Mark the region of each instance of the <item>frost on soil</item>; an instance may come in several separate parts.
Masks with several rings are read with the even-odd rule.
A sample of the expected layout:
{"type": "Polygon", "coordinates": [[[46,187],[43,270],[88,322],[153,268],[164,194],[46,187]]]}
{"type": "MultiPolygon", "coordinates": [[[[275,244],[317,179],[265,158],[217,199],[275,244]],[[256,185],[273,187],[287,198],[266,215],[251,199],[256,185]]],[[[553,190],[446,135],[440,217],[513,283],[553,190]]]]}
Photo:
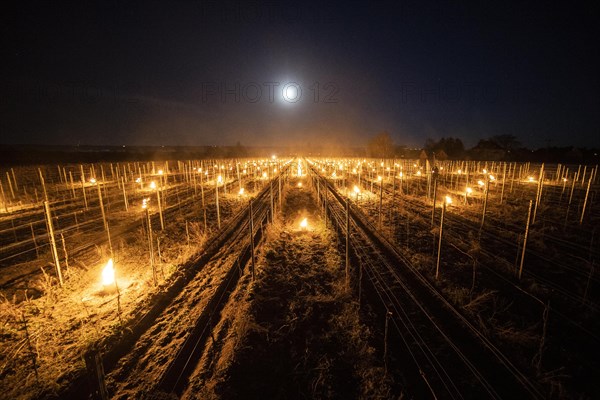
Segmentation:
{"type": "Polygon", "coordinates": [[[235,399],[240,398],[391,398],[390,386],[381,362],[375,355],[375,351],[369,344],[371,332],[360,323],[356,301],[346,289],[343,262],[332,230],[326,229],[316,204],[308,189],[297,189],[292,181],[292,188],[287,191],[282,211],[267,232],[265,245],[257,258],[257,278],[254,283],[247,274],[225,308],[222,321],[215,329],[216,342],[209,345],[183,398],[235,399]],[[299,225],[303,218],[308,218],[308,229],[302,229],[299,225]]]}

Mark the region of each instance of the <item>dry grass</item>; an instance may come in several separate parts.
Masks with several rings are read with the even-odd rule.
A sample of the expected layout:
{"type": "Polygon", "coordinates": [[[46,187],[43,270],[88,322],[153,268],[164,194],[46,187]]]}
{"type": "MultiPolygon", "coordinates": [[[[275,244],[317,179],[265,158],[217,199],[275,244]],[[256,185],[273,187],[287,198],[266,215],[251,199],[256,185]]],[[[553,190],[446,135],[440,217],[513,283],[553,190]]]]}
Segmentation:
{"type": "MultiPolygon", "coordinates": [[[[130,243],[122,240],[113,245],[116,251],[115,265],[120,294],[121,316],[117,312],[117,295],[113,287],[103,288],[100,283],[100,272],[105,264],[98,262],[89,265],[84,261],[71,260],[71,267],[64,271],[65,286],[59,288],[52,268],[42,268],[42,274],[29,282],[30,292],[42,294],[32,299],[27,289],[9,298],[3,295],[0,299],[0,365],[1,399],[28,399],[57,395],[62,387],[72,376],[85,367],[81,356],[89,347],[108,337],[114,337],[143,303],[146,296],[154,291],[145,238],[141,231],[130,243]],[[26,333],[24,319],[28,325],[26,333]]],[[[185,242],[179,244],[173,239],[168,239],[168,245],[173,251],[163,252],[162,268],[166,278],[177,269],[177,265],[197,251],[198,245],[189,248],[185,242]]],[[[106,246],[96,246],[95,260],[107,260],[109,253],[106,246]]],[[[196,243],[203,244],[204,238],[196,243]]]]}

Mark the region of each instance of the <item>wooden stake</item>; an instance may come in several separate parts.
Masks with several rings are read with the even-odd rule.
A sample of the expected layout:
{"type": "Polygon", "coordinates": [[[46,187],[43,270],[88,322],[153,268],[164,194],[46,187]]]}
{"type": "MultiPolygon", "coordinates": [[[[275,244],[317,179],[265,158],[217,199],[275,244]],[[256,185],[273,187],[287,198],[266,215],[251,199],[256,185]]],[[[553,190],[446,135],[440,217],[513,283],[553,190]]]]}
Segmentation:
{"type": "Polygon", "coordinates": [[[437,259],[436,266],[436,273],[435,275],[436,281],[439,277],[439,271],[441,255],[441,249],[443,230],[443,226],[444,218],[446,207],[446,203],[447,202],[443,201],[442,211],[440,223],[440,229],[438,245],[437,259]]]}
{"type": "Polygon", "coordinates": [[[99,201],[99,205],[101,212],[103,220],[103,222],[105,230],[108,230],[108,226],[105,212],[103,202],[103,198],[100,186],[100,182],[96,182],[98,195],[99,201]]]}
{"type": "Polygon", "coordinates": [[[11,179],[9,174],[7,170],[6,174],[9,187],[11,194],[11,196],[14,201],[15,197],[13,186],[11,182],[11,179]]]}
{"type": "Polygon", "coordinates": [[[350,226],[349,203],[349,196],[346,199],[346,237],[345,260],[345,270],[346,286],[347,290],[350,290],[350,226]]]}
{"type": "Polygon", "coordinates": [[[392,315],[392,313],[388,310],[386,313],[385,325],[384,338],[384,369],[386,376],[388,372],[388,362],[387,364],[388,356],[388,336],[389,324],[389,320],[392,315]]]}
{"type": "Polygon", "coordinates": [[[62,271],[61,270],[57,248],[54,233],[52,218],[49,203],[46,199],[44,202],[44,207],[46,216],[46,220],[52,253],[55,265],[56,272],[58,277],[61,288],[63,285],[62,271]]]}
{"type": "Polygon", "coordinates": [[[81,184],[83,196],[84,200],[85,210],[88,210],[88,205],[86,193],[85,188],[85,177],[84,172],[83,165],[80,165],[81,173],[81,184]]]}
{"type": "Polygon", "coordinates": [[[44,198],[45,201],[48,201],[48,197],[46,189],[45,182],[41,169],[42,168],[38,168],[38,171],[41,183],[43,188],[44,198]]]}
{"type": "Polygon", "coordinates": [[[125,210],[128,211],[128,201],[126,193],[124,177],[122,175],[121,178],[122,188],[124,200],[125,210]]]}
{"type": "Polygon", "coordinates": [[[251,265],[252,279],[254,282],[255,278],[255,258],[254,235],[253,212],[252,198],[249,201],[249,228],[251,248],[251,265]]]}
{"type": "Polygon", "coordinates": [[[221,227],[220,213],[219,200],[218,181],[215,175],[215,195],[216,209],[217,215],[218,229],[222,228],[221,227]]]}
{"type": "Polygon", "coordinates": [[[61,232],[61,235],[60,233],[62,245],[64,255],[65,263],[65,267],[68,272],[69,265],[68,264],[68,255],[65,241],[64,236],[61,232]]]}
{"type": "Polygon", "coordinates": [[[30,227],[32,236],[32,238],[35,248],[36,253],[36,257],[39,258],[39,251],[36,238],[35,233],[33,226],[33,223],[30,223],[30,227]]]}
{"type": "Polygon", "coordinates": [[[584,216],[588,199],[590,188],[592,181],[592,176],[590,176],[588,182],[586,193],[580,219],[579,224],[581,225],[583,221],[584,216]]]}
{"type": "Polygon", "coordinates": [[[525,232],[524,234],[523,245],[522,249],[520,265],[518,275],[519,280],[522,278],[522,274],[523,270],[524,260],[526,249],[527,240],[529,232],[530,221],[533,202],[534,201],[530,200],[528,213],[525,232]]]}

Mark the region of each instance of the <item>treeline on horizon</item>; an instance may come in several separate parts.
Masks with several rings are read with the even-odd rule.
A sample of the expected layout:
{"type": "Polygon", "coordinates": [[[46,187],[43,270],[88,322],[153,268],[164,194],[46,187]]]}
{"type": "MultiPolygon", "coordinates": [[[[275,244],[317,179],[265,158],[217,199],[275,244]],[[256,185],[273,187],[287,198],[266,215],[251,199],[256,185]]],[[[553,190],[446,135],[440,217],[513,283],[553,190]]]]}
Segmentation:
{"type": "Polygon", "coordinates": [[[298,155],[313,156],[394,158],[415,159],[426,157],[430,159],[445,160],[515,161],[528,162],[597,163],[599,150],[595,148],[553,147],[530,149],[522,146],[514,135],[499,135],[480,140],[474,147],[467,149],[460,138],[446,137],[437,140],[427,139],[422,148],[417,148],[395,144],[389,133],[383,132],[374,136],[362,147],[308,145],[304,146],[245,146],[239,142],[233,146],[94,146],[0,145],[0,165],[32,165],[48,163],[83,163],[161,160],[171,160],[261,157],[269,157],[274,154],[281,156],[294,156],[298,155]]]}
{"type": "Polygon", "coordinates": [[[414,159],[426,157],[430,159],[447,160],[505,161],[538,162],[583,163],[598,163],[599,149],[577,148],[573,146],[563,147],[549,147],[534,149],[524,148],[514,135],[498,135],[485,139],[481,139],[474,147],[467,149],[460,138],[450,137],[444,137],[438,140],[426,139],[424,146],[419,149],[410,148],[406,146],[394,144],[390,134],[385,131],[370,139],[366,147],[366,156],[380,158],[401,158],[414,159]]]}

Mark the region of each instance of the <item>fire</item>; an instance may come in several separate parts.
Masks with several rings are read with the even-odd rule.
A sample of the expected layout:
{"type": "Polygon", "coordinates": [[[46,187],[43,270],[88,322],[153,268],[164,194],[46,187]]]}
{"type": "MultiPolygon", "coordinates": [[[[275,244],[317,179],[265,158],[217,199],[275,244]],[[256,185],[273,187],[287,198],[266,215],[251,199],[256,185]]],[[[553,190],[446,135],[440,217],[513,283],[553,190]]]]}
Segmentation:
{"type": "Polygon", "coordinates": [[[113,260],[111,259],[113,258],[109,259],[102,271],[102,283],[105,287],[106,286],[113,284],[115,280],[115,273],[113,265],[113,260]]]}
{"type": "Polygon", "coordinates": [[[304,230],[308,227],[308,223],[307,218],[304,218],[300,223],[300,227],[304,230]]]}

